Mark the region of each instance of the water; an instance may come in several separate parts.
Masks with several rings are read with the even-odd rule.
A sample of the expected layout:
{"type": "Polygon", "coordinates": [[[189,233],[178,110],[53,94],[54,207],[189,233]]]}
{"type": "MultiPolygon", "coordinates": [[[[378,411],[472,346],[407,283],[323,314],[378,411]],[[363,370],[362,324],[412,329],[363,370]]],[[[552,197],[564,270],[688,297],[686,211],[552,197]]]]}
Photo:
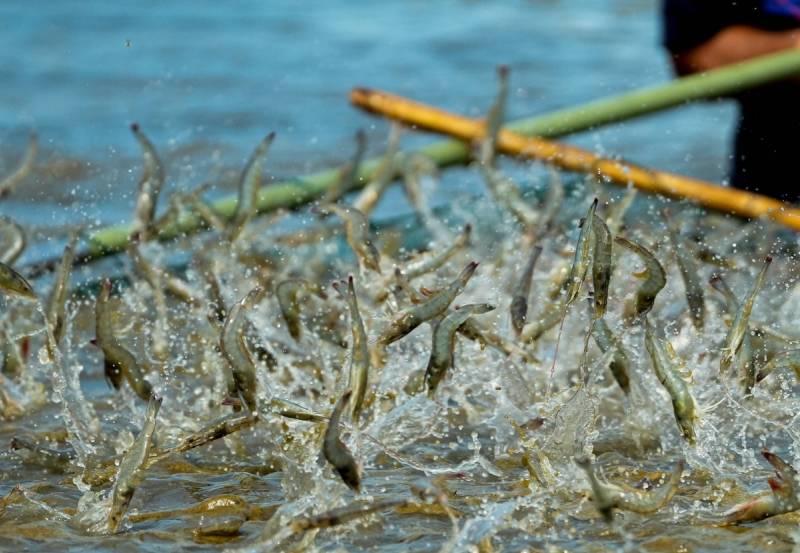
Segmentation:
{"type": "MultiPolygon", "coordinates": [[[[163,399],[153,448],[163,452],[232,410],[223,401],[229,393],[230,368],[218,351],[219,323],[208,320],[206,268],[211,266],[228,309],[258,282],[272,291],[283,279],[300,276],[324,285],[329,298],[301,300],[305,317],[301,339],[290,338],[273,292],[249,313],[248,343],[255,356],[260,422],[218,441],[163,459],[145,471],[119,535],[104,535],[116,465],[143,425],[145,406],[125,382],[118,392],[106,387],[101,352],[89,342],[95,335],[94,297],[73,298],[57,367],[47,361],[40,312],[22,299],[4,298],[4,332],[31,350],[21,374],[3,374],[1,443],[28,437],[58,451],[0,450],[0,549],[46,551],[79,550],[316,551],[751,550],[790,550],[796,539],[796,514],[734,528],[720,526],[724,511],[767,490],[771,469],[758,452],[765,447],[800,467],[797,387],[792,370],[778,370],[744,398],[733,375],[719,376],[719,355],[727,329],[724,303],[707,288],[705,330],[695,330],[687,313],[683,284],[655,202],[642,202],[628,215],[622,232],[653,250],[669,277],[649,317],[691,371],[689,388],[697,401],[696,446],[682,439],[667,393],[654,374],[639,325],[625,325],[624,312],[640,284],[638,259],[616,247],[607,321],[630,358],[631,394],[624,396],[605,367],[608,360],[590,340],[586,362],[581,355],[590,320],[585,305],[591,278],[566,316],[553,382],[549,380],[558,329],[550,329],[520,355],[507,312],[529,246],[513,218],[490,199],[477,171],[464,168],[425,182],[440,222],[411,217],[376,234],[386,277],[420,244],[442,250],[465,223],[474,225],[470,243],[437,271],[414,280],[414,287],[435,290],[445,286],[472,259],[482,264],[455,304],[489,302],[498,308],[475,319],[517,348],[510,357],[459,336],[452,371],[431,398],[415,389],[432,348],[428,324],[388,347],[385,367],[372,366],[366,411],[359,425],[344,424],[343,439],[365,471],[359,496],[343,484],[319,452],[325,424],[282,418],[271,408],[270,398],[284,398],[325,416],[346,387],[351,351],[330,343],[331,332],[351,340],[347,307],[327,285],[353,273],[368,337],[372,343],[400,310],[411,306],[402,294],[377,301],[383,278],[360,268],[345,241],[335,233],[309,244],[280,246],[274,238],[292,228],[318,226],[318,218],[305,210],[270,228],[254,221],[236,247],[214,232],[168,245],[146,244],[143,258],[162,268],[178,257],[189,263],[175,273],[201,301],[197,308],[169,298],[169,321],[157,320],[159,300],[125,255],[79,275],[85,281],[108,273],[128,278],[111,299],[113,332],[144,366],[146,378],[163,399]],[[647,489],[684,458],[687,466],[672,502],[649,516],[618,510],[610,527],[596,512],[585,477],[572,460],[589,454],[607,481],[647,489]],[[411,500],[421,486],[447,503],[411,504],[341,526],[293,536],[291,521],[356,501],[411,500]],[[155,360],[153,343],[166,322],[169,351],[164,360],[155,360]]],[[[580,3],[350,2],[346,4],[274,2],[140,4],[113,8],[99,2],[3,3],[0,18],[13,22],[0,37],[2,163],[10,169],[22,152],[27,130],[36,129],[44,150],[34,178],[2,204],[2,210],[32,229],[33,242],[18,265],[59,250],[67,228],[128,221],[142,161],[127,124],[138,120],[168,163],[167,193],[212,181],[209,198],[230,192],[247,155],[268,130],[279,132],[268,166],[277,176],[301,174],[349,159],[355,128],[366,128],[372,154],[382,151],[387,125],[347,107],[346,93],[354,84],[383,88],[478,117],[494,97],[494,66],[505,62],[513,68],[510,118],[542,112],[669,79],[668,65],[657,44],[657,14],[654,2],[593,1],[580,3]]],[[[711,250],[730,262],[725,267],[699,261],[701,282],[720,270],[741,299],[767,252],[776,257],[753,313],[752,325],[789,338],[754,338],[758,363],[795,345],[798,301],[796,239],[767,222],[741,223],[672,203],[686,246],[708,261],[711,250]]],[[[570,142],[652,166],[714,180],[723,179],[731,105],[696,106],[570,137],[570,142]]],[[[614,219],[622,192],[565,176],[570,186],[535,270],[529,315],[538,320],[554,302],[548,294],[571,263],[579,218],[597,194],[602,216],[614,219]]],[[[541,167],[504,162],[501,167],[537,191],[526,199],[534,206],[549,181],[541,167]]],[[[372,220],[413,212],[398,186],[388,191],[372,220]]],[[[430,139],[406,134],[407,147],[430,139]]],[[[45,297],[50,282],[41,279],[34,286],[45,297]]]]}
{"type": "MultiPolygon", "coordinates": [[[[624,316],[641,281],[630,276],[641,262],[618,247],[606,319],[629,357],[630,396],[623,395],[605,367],[611,358],[590,345],[585,371],[580,371],[584,335],[591,321],[584,308],[587,284],[566,319],[553,382],[548,377],[557,338],[555,326],[529,347],[533,362],[458,338],[454,366],[431,399],[413,386],[427,363],[432,333],[426,324],[387,348],[385,366],[372,365],[364,417],[358,426],[344,423],[345,441],[364,470],[362,495],[348,490],[319,454],[324,425],[278,417],[269,398],[288,399],[315,413],[327,414],[346,386],[350,350],[330,342],[316,325],[349,338],[347,306],[338,298],[301,300],[302,335],[295,341],[288,334],[273,292],[250,311],[250,348],[265,347],[268,356],[256,364],[260,422],[224,439],[164,458],[144,472],[119,535],[104,535],[116,464],[142,426],[145,405],[124,381],[118,393],[105,387],[99,350],[88,343],[94,335],[94,301],[70,301],[69,323],[57,372],[42,354],[30,356],[21,375],[4,377],[4,422],[0,439],[28,438],[75,458],[71,461],[23,447],[2,453],[0,541],[7,548],[55,551],[68,547],[114,550],[129,548],[158,552],[189,546],[197,550],[331,550],[430,551],[563,549],[592,551],[595,543],[611,548],[711,551],[721,547],[780,550],[794,541],[793,514],[737,529],[720,527],[725,511],[767,489],[769,472],[757,452],[768,447],[796,466],[798,435],[796,388],[792,372],[781,369],[758,385],[752,398],[743,398],[734,375],[718,376],[719,352],[726,332],[722,300],[707,291],[705,331],[693,329],[672,248],[663,243],[656,251],[669,277],[649,318],[691,371],[689,388],[697,403],[696,446],[682,439],[666,390],[656,381],[638,323],[627,327],[624,316]],[[620,511],[608,527],[588,500],[590,490],[572,458],[591,454],[609,482],[652,487],[683,457],[688,465],[672,502],[647,517],[620,511]],[[381,500],[406,500],[412,504],[339,527],[294,535],[292,523],[330,508],[381,500]],[[415,504],[410,490],[422,487],[447,500],[447,507],[415,504]]],[[[216,348],[219,330],[205,311],[171,300],[168,323],[169,351],[164,364],[154,359],[155,297],[147,282],[133,277],[134,285],[113,293],[111,323],[120,343],[135,354],[164,403],[158,418],[155,451],[166,451],[231,410],[223,404],[230,370],[216,348]]],[[[271,290],[290,274],[325,284],[354,273],[361,313],[372,344],[400,310],[411,307],[401,294],[379,302],[382,277],[360,269],[340,238],[276,249],[280,226],[265,234],[255,222],[237,248],[218,235],[199,237],[182,245],[196,260],[205,255],[220,283],[223,301],[228,308],[258,282],[271,290]]],[[[475,317],[485,327],[512,341],[508,316],[509,296],[525,260],[515,253],[528,248],[516,224],[495,203],[464,198],[439,216],[454,231],[467,221],[473,223],[471,246],[460,251],[438,272],[415,279],[414,285],[436,290],[450,281],[469,259],[481,260],[480,268],[455,302],[496,304],[496,311],[475,317]]],[[[683,211],[685,248],[691,234],[703,235],[703,244],[734,264],[725,274],[740,298],[750,286],[760,258],[771,249],[777,255],[760,296],[750,324],[792,337],[797,302],[796,253],[773,249],[780,230],[760,221],[743,227],[731,220],[683,211]]],[[[540,241],[546,250],[536,268],[529,317],[538,321],[552,304],[547,292],[569,266],[576,225],[569,204],[585,207],[585,200],[575,199],[563,206],[552,230],[540,241]]],[[[39,313],[25,301],[9,299],[11,336],[29,336],[32,353],[44,346],[39,313]]],[[[397,235],[408,226],[378,232],[385,275],[393,263],[406,264],[397,235]]],[[[617,189],[576,187],[575,198],[601,197],[601,213],[610,217],[621,198],[617,189]]],[[[625,235],[652,246],[660,233],[630,217],[625,235]]],[[[193,294],[202,298],[206,280],[194,261],[184,276],[193,294]]],[[[757,344],[757,360],[792,346],[784,337],[757,344]]],[[[145,259],[161,267],[171,247],[152,244],[142,248],[145,259]]],[[[701,263],[701,280],[720,269],[701,263]]],[[[303,215],[304,225],[316,225],[314,218],[303,215]]]]}
{"type": "MultiPolygon", "coordinates": [[[[168,184],[190,188],[210,179],[215,185],[213,192],[228,189],[256,142],[271,129],[279,134],[270,157],[270,169],[280,176],[296,175],[337,164],[351,156],[353,132],[361,127],[368,131],[372,153],[381,151],[387,125],[348,106],[347,91],[358,85],[382,88],[466,114],[483,114],[494,93],[494,66],[505,62],[513,69],[509,118],[541,113],[668,80],[671,72],[659,43],[657,2],[600,0],[582,1],[580,7],[564,2],[544,1],[479,3],[467,2],[304,2],[301,9],[292,1],[183,2],[113,5],[100,1],[46,1],[33,3],[11,1],[0,4],[0,20],[8,22],[0,39],[0,73],[5,84],[0,92],[0,169],[13,167],[24,149],[26,133],[34,129],[40,134],[45,168],[1,208],[41,230],[35,238],[46,239],[78,220],[100,225],[129,220],[139,171],[137,146],[127,126],[139,121],[168,161],[168,184]]],[[[704,104],[572,137],[571,142],[655,167],[718,181],[724,179],[732,106],[704,104]]],[[[45,245],[29,249],[23,261],[30,261],[54,250],[45,245]]],[[[476,185],[455,177],[447,182],[456,192],[476,185]]],[[[426,138],[405,138],[405,145],[415,145],[426,138]]],[[[384,205],[382,213],[396,211],[384,205]]]]}

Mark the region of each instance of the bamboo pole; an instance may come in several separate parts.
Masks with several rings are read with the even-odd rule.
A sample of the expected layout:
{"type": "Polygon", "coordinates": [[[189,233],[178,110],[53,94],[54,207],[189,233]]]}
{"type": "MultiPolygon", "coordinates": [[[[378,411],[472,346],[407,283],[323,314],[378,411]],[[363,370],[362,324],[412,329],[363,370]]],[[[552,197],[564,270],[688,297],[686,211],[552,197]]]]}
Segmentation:
{"type": "MultiPolygon", "coordinates": [[[[521,134],[553,137],[635,117],[695,100],[721,96],[794,75],[800,74],[800,49],[771,55],[712,71],[675,80],[669,83],[510,123],[508,128],[521,134]]],[[[319,172],[296,180],[270,184],[261,190],[257,204],[259,212],[299,206],[316,198],[338,182],[339,169],[319,172]]],[[[100,229],[91,236],[88,250],[83,252],[82,259],[89,260],[125,249],[130,232],[129,224],[123,224],[100,229]]],[[[467,162],[470,155],[469,146],[463,142],[448,140],[427,146],[420,151],[441,167],[467,162]]],[[[188,234],[201,229],[201,221],[195,217],[186,217],[160,234],[163,239],[169,239],[181,234],[188,234]]],[[[227,218],[235,211],[236,195],[216,201],[211,207],[227,218]]],[[[372,159],[361,166],[356,186],[362,186],[379,164],[379,160],[372,159]]]]}
{"type": "Polygon", "coordinates": [[[651,113],[693,101],[726,96],[770,82],[800,75],[800,49],[792,49],[760,57],[714,70],[677,79],[667,84],[649,87],[580,105],[517,121],[508,125],[508,129],[528,136],[556,137],[651,113]]]}
{"type": "MultiPolygon", "coordinates": [[[[545,139],[530,137],[504,129],[498,134],[496,148],[502,153],[546,162],[570,171],[594,174],[624,186],[631,185],[641,190],[676,198],[688,199],[706,207],[750,218],[767,216],[795,230],[800,230],[800,210],[776,199],[751,192],[721,186],[700,180],[660,171],[646,169],[624,161],[603,158],[591,152],[545,139]]],[[[351,102],[363,109],[418,128],[444,134],[468,142],[483,139],[486,125],[481,121],[457,115],[385,92],[363,89],[351,91],[351,102]]]]}

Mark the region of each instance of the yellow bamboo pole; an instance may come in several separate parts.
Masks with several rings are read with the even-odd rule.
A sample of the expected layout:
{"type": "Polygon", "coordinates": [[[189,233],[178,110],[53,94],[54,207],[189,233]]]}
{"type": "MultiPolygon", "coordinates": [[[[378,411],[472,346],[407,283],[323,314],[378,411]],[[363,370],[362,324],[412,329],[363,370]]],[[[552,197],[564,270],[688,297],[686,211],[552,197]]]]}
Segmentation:
{"type": "MultiPolygon", "coordinates": [[[[800,210],[785,202],[759,194],[720,185],[671,173],[648,169],[620,160],[607,159],[585,150],[553,141],[526,136],[504,129],[499,132],[496,148],[502,153],[542,161],[570,171],[593,174],[624,186],[631,185],[643,191],[692,201],[709,208],[749,218],[766,216],[794,230],[800,230],[800,210]]],[[[357,87],[350,94],[351,103],[364,110],[396,120],[412,127],[444,134],[469,142],[482,139],[485,134],[485,125],[483,121],[454,114],[386,92],[357,87]]]]}

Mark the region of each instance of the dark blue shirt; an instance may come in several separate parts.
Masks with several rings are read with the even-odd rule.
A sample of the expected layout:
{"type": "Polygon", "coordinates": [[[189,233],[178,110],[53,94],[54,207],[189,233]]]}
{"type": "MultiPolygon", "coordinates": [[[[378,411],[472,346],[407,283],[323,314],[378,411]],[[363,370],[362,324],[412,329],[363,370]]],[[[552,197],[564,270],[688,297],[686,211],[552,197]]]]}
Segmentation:
{"type": "Polygon", "coordinates": [[[800,0],[664,0],[664,44],[671,53],[680,53],[691,49],[707,41],[724,28],[734,25],[746,25],[766,30],[781,31],[800,27],[800,0]]]}
{"type": "MultiPolygon", "coordinates": [[[[731,182],[736,186],[791,200],[800,199],[797,163],[800,129],[800,84],[788,81],[751,90],[736,96],[741,108],[735,144],[735,151],[731,182]]],[[[664,44],[672,54],[680,54],[701,45],[725,28],[734,25],[743,25],[771,31],[800,30],[800,0],[663,0],[664,44]]]]}

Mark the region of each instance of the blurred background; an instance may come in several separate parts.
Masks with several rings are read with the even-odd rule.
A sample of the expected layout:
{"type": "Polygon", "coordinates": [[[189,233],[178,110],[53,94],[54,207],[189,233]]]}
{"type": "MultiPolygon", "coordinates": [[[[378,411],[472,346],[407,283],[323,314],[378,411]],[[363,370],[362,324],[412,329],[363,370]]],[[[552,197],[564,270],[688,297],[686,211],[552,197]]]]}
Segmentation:
{"type": "MultiPolygon", "coordinates": [[[[308,1],[284,0],[219,2],[215,0],[119,3],[96,0],[5,1],[0,4],[0,18],[5,24],[0,40],[0,175],[14,169],[23,154],[30,130],[39,133],[40,155],[36,175],[0,206],[0,210],[37,229],[39,238],[59,235],[80,220],[94,226],[129,220],[141,167],[139,148],[127,126],[138,121],[167,162],[169,187],[190,188],[209,180],[218,184],[209,196],[227,194],[254,145],[271,129],[279,133],[268,163],[273,174],[289,177],[340,164],[352,156],[356,128],[367,130],[370,154],[383,151],[388,125],[349,106],[346,94],[354,85],[382,88],[457,112],[480,117],[496,94],[495,66],[507,63],[512,69],[509,119],[527,116],[670,80],[672,71],[660,41],[659,3],[655,0],[541,0],[481,2],[460,0],[308,1]]],[[[726,170],[733,105],[723,102],[695,105],[569,137],[566,141],[653,167],[721,182],[726,170]]],[[[449,171],[442,187],[448,192],[480,189],[476,178],[449,171]]],[[[378,216],[405,210],[390,197],[384,201],[378,216]]],[[[437,138],[406,134],[403,145],[411,146],[437,138]]],[[[43,253],[41,248],[31,248],[23,262],[43,253]]]]}

